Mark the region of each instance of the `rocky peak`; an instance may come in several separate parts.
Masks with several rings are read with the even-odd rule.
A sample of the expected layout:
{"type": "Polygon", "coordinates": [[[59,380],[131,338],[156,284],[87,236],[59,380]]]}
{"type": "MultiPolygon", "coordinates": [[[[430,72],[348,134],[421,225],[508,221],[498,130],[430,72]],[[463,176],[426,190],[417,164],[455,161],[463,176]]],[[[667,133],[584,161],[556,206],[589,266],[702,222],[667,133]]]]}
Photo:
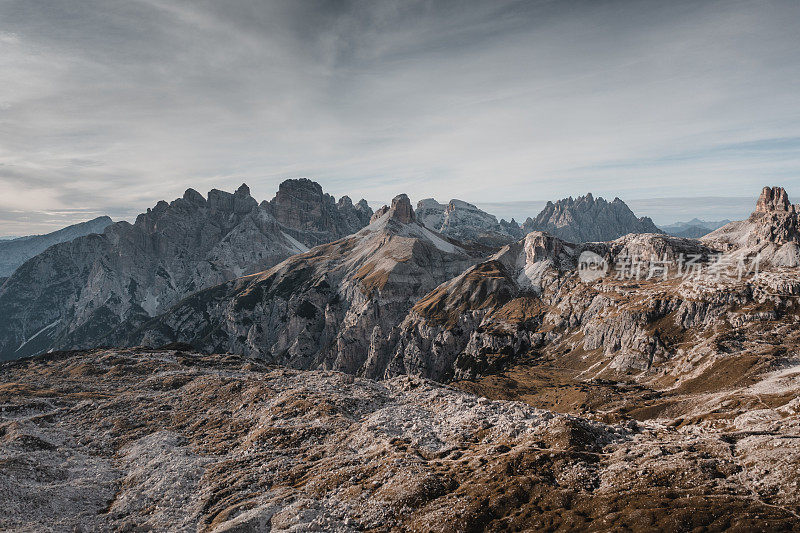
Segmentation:
{"type": "Polygon", "coordinates": [[[324,192],[319,184],[306,178],[284,180],[275,196],[270,202],[265,202],[261,205],[270,212],[278,222],[290,230],[293,237],[308,246],[313,246],[334,240],[354,233],[368,224],[372,211],[363,198],[355,207],[349,197],[343,196],[338,202],[330,195],[324,192]]]}
{"type": "Polygon", "coordinates": [[[797,215],[797,206],[791,204],[784,188],[780,187],[764,187],[756,205],[756,209],[748,221],[753,224],[750,242],[770,242],[780,245],[800,242],[800,222],[797,215]]]}
{"type": "Polygon", "coordinates": [[[235,191],[234,195],[238,197],[249,197],[251,196],[249,187],[244,183],[242,183],[239,188],[235,191]]]}
{"type": "Polygon", "coordinates": [[[548,232],[566,241],[573,242],[611,241],[629,233],[662,233],[648,217],[638,218],[622,200],[616,198],[610,203],[600,196],[596,198],[591,193],[574,199],[570,197],[554,202],[548,202],[544,208],[535,219],[529,217],[522,226],[526,234],[532,231],[543,231],[548,232]]]}
{"type": "Polygon", "coordinates": [[[399,194],[392,200],[391,207],[385,205],[378,210],[370,219],[370,223],[374,222],[389,212],[389,218],[405,224],[409,224],[416,221],[415,216],[409,197],[405,194],[399,194]]]}
{"type": "Polygon", "coordinates": [[[345,195],[341,197],[337,204],[337,208],[342,209],[347,208],[351,208],[354,206],[350,197],[345,195]]]}
{"type": "Polygon", "coordinates": [[[390,210],[388,209],[390,209],[388,205],[384,205],[376,211],[372,216],[370,219],[370,223],[373,223],[378,220],[390,210]]]}
{"type": "Polygon", "coordinates": [[[752,253],[759,253],[762,261],[778,266],[796,266],[800,261],[800,221],[798,206],[790,204],[786,191],[781,187],[764,187],[757,202],[755,210],[747,220],[732,222],[702,237],[702,241],[723,249],[745,249],[752,253]]]}
{"type": "Polygon", "coordinates": [[[433,198],[429,198],[418,201],[416,208],[415,215],[420,223],[432,230],[437,231],[441,231],[446,206],[438,202],[433,198]]]}
{"type": "Polygon", "coordinates": [[[764,187],[757,202],[755,213],[782,212],[795,212],[795,207],[789,201],[788,196],[784,188],[780,187],[764,187]]]}
{"type": "Polygon", "coordinates": [[[393,199],[390,211],[392,218],[406,224],[411,223],[415,221],[414,211],[409,198],[406,194],[400,194],[393,199]]]}
{"type": "Polygon", "coordinates": [[[548,234],[543,232],[532,232],[526,235],[524,242],[524,247],[527,258],[527,263],[535,263],[558,255],[562,251],[563,241],[548,234]]]}
{"type": "Polygon", "coordinates": [[[208,194],[208,207],[221,211],[230,212],[241,214],[248,213],[258,205],[255,199],[250,196],[250,191],[246,184],[242,184],[234,194],[216,189],[212,189],[208,194]]]}
{"type": "Polygon", "coordinates": [[[205,205],[206,200],[197,190],[190,188],[184,192],[183,199],[191,203],[192,204],[200,206],[205,205]]]}
{"type": "Polygon", "coordinates": [[[475,243],[494,248],[498,248],[522,237],[522,231],[516,223],[510,224],[505,221],[499,223],[494,215],[483,211],[473,204],[457,199],[451,199],[446,205],[438,202],[431,197],[418,202],[415,215],[417,220],[428,228],[465,243],[475,243]]]}
{"type": "Polygon", "coordinates": [[[464,201],[456,199],[451,199],[447,206],[446,211],[447,213],[451,213],[459,209],[476,212],[480,210],[474,205],[464,201]]]}
{"type": "Polygon", "coordinates": [[[367,212],[372,213],[372,211],[368,204],[366,200],[362,198],[355,206],[355,208],[359,211],[366,213],[367,212]]]}

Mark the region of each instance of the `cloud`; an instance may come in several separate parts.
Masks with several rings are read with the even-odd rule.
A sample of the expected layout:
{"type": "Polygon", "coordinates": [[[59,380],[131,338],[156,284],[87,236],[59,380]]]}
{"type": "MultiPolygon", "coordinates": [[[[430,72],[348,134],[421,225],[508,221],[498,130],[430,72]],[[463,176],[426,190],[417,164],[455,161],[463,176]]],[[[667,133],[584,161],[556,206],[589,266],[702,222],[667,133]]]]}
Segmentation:
{"type": "Polygon", "coordinates": [[[270,198],[284,178],[306,176],[318,180],[330,193],[385,202],[401,191],[416,197],[459,198],[473,202],[542,201],[591,192],[608,197],[647,198],[712,196],[751,197],[765,184],[780,184],[800,196],[800,109],[799,4],[788,1],[757,2],[549,1],[530,2],[318,1],[269,2],[189,0],[8,0],[0,5],[0,167],[0,207],[27,214],[16,222],[9,216],[0,221],[0,233],[23,233],[32,225],[61,224],[36,213],[79,208],[101,213],[121,205],[135,212],[187,189],[233,188],[245,180],[258,198],[270,198]]]}

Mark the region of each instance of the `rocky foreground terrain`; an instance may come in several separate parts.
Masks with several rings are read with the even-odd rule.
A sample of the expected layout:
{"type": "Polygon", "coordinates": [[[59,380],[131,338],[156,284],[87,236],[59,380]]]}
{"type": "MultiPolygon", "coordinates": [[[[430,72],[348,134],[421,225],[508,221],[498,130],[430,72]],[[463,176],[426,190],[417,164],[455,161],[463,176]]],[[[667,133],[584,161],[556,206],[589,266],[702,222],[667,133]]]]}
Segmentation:
{"type": "Polygon", "coordinates": [[[800,465],[800,406],[796,397],[800,367],[787,367],[747,386],[710,393],[688,391],[685,400],[702,419],[645,415],[609,423],[542,410],[520,402],[493,401],[415,377],[400,377],[381,382],[333,372],[288,370],[234,355],[201,355],[174,349],[99,350],[52,354],[2,364],[0,374],[0,529],[20,531],[430,531],[573,530],[766,531],[799,529],[797,484],[800,465]]]}

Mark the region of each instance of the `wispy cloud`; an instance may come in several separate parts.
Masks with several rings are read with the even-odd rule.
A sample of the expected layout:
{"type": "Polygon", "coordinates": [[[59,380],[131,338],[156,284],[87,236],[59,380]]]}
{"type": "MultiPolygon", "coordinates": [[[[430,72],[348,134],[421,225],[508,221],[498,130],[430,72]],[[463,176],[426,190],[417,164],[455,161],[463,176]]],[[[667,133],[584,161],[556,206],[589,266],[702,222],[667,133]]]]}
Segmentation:
{"type": "MultiPolygon", "coordinates": [[[[99,213],[124,206],[139,212],[159,199],[179,196],[185,188],[233,188],[245,180],[259,198],[270,197],[282,179],[301,176],[316,178],[330,193],[386,201],[399,192],[445,200],[455,197],[474,202],[541,201],[589,192],[622,199],[709,196],[751,197],[765,184],[784,184],[794,196],[800,195],[800,33],[800,4],[789,1],[657,2],[653,1],[475,2],[373,1],[313,2],[309,0],[268,2],[189,0],[6,0],[0,6],[0,209],[9,214],[0,219],[0,233],[17,234],[63,223],[40,214],[77,208],[99,213]]],[[[652,204],[649,215],[659,218],[664,208],[652,204]]]]}

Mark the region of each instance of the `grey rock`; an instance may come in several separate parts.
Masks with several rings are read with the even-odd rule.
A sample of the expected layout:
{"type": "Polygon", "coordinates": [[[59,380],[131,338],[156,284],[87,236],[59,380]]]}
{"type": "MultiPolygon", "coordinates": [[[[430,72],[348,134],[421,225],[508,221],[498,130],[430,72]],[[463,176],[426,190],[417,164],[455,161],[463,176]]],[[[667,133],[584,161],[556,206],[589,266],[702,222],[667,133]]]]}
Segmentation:
{"type": "Polygon", "coordinates": [[[276,199],[261,208],[253,197],[245,184],[233,193],[212,189],[206,199],[192,189],[171,203],[162,201],[138,216],[135,223],[119,222],[108,227],[102,235],[91,235],[52,247],[26,262],[0,287],[0,314],[5,318],[0,325],[0,359],[10,359],[54,349],[89,347],[114,341],[193,293],[238,277],[263,271],[292,255],[309,250],[306,244],[336,239],[363,226],[370,213],[361,202],[357,207],[344,200],[338,209],[330,196],[322,194],[319,185],[307,180],[290,180],[283,183],[276,199]]]}
{"type": "Polygon", "coordinates": [[[432,198],[419,201],[417,205],[417,216],[421,223],[431,229],[467,244],[478,244],[498,248],[522,237],[521,230],[515,221],[498,223],[496,217],[479,209],[474,205],[461,200],[453,199],[447,204],[441,204],[432,198]]]}
{"type": "Polygon", "coordinates": [[[282,182],[274,199],[269,202],[263,202],[262,205],[277,221],[288,229],[288,233],[308,247],[311,247],[338,239],[354,233],[368,224],[373,212],[363,198],[355,206],[349,197],[344,196],[337,203],[333,197],[323,192],[319,184],[306,178],[286,180],[282,182]]]}
{"type": "Polygon", "coordinates": [[[205,350],[241,353],[297,368],[326,368],[370,376],[383,376],[389,350],[393,347],[391,334],[416,301],[439,284],[460,273],[479,259],[456,244],[418,224],[407,195],[398,195],[389,206],[376,212],[371,224],[352,236],[311,249],[308,253],[292,257],[256,277],[244,278],[199,292],[146,324],[133,335],[121,340],[128,344],[160,345],[177,341],[190,343],[205,350]]]}
{"type": "Polygon", "coordinates": [[[547,232],[564,240],[576,243],[610,241],[630,233],[662,233],[648,217],[638,218],[622,200],[616,198],[610,203],[601,197],[596,199],[590,193],[575,199],[571,197],[547,204],[535,219],[529,217],[522,225],[523,232],[540,231],[547,232]]]}
{"type": "Polygon", "coordinates": [[[786,191],[780,187],[764,187],[756,205],[755,210],[747,220],[732,222],[702,237],[702,241],[716,247],[730,251],[738,251],[740,256],[751,256],[758,255],[763,262],[778,266],[787,266],[792,267],[800,265],[800,218],[797,207],[790,203],[786,191]]]}

